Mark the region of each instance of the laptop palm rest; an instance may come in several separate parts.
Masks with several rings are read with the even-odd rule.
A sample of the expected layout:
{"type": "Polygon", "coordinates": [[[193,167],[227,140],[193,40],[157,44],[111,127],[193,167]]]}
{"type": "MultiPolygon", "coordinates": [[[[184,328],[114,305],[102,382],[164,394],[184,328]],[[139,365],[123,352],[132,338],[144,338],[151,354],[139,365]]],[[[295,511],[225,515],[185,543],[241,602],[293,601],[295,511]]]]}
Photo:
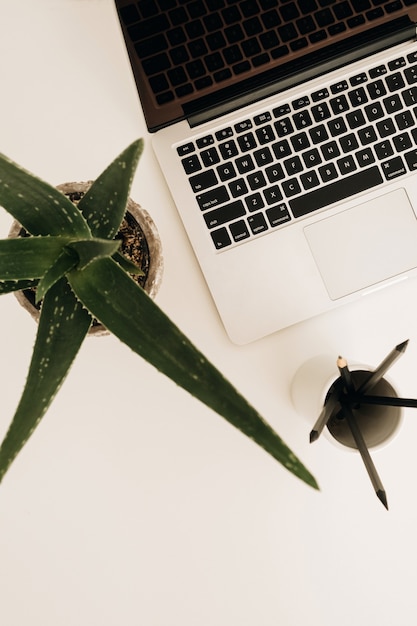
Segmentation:
{"type": "Polygon", "coordinates": [[[335,300],[399,275],[417,267],[417,220],[407,195],[404,189],[398,189],[308,226],[303,230],[322,278],[331,299],[335,300]]]}

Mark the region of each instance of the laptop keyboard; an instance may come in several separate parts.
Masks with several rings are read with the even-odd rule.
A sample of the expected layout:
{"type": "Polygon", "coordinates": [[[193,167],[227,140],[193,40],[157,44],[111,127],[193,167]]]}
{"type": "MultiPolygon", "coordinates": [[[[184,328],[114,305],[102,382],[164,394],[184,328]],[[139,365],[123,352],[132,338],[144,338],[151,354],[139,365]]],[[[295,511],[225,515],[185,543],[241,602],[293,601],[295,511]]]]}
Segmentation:
{"type": "Polygon", "coordinates": [[[395,18],[397,11],[405,7],[417,4],[417,0],[293,0],[280,2],[276,0],[197,0],[134,0],[119,10],[121,18],[133,43],[158,105],[162,106],[180,98],[186,97],[223,82],[235,76],[243,77],[254,69],[265,66],[273,61],[344,32],[354,33],[354,29],[385,16],[395,18]]]}
{"type": "Polygon", "coordinates": [[[417,170],[417,51],[342,80],[318,91],[310,92],[294,100],[196,139],[178,147],[177,152],[216,250],[221,250],[274,230],[314,211],[417,170]]]}

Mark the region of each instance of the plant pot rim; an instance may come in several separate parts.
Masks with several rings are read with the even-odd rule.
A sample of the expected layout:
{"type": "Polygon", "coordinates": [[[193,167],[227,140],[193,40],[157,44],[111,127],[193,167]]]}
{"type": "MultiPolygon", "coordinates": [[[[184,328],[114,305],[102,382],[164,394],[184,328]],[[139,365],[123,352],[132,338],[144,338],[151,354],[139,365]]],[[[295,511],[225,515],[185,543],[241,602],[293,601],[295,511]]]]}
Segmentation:
{"type": "MultiPolygon", "coordinates": [[[[147,211],[129,197],[128,200],[126,210],[135,220],[144,234],[149,250],[149,265],[147,277],[143,288],[150,297],[154,299],[158,292],[162,281],[164,264],[161,240],[154,221],[147,211]]],[[[90,188],[94,181],[87,181],[85,182],[68,182],[55,186],[58,190],[65,194],[77,192],[85,193],[90,188]]],[[[39,319],[40,311],[28,300],[23,291],[16,291],[14,294],[21,306],[26,309],[37,323],[39,319]]],[[[88,333],[91,336],[100,336],[110,334],[108,330],[100,323],[91,327],[88,333]]],[[[13,220],[8,236],[13,238],[18,237],[22,226],[17,220],[13,220]]]]}

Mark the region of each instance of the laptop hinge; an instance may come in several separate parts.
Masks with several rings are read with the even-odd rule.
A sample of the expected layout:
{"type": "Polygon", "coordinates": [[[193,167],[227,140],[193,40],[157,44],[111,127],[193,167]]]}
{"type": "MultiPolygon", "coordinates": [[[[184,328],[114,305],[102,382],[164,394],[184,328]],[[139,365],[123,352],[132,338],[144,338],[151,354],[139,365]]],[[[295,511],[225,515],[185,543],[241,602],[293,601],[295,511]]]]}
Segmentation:
{"type": "Polygon", "coordinates": [[[342,42],[325,47],[318,52],[308,54],[300,59],[287,63],[274,70],[270,70],[255,78],[247,80],[237,86],[229,87],[218,91],[210,96],[204,97],[184,106],[184,113],[191,128],[209,121],[240,108],[290,88],[393,46],[415,39],[417,35],[416,26],[408,17],[404,16],[364,33],[353,36],[342,42]]]}

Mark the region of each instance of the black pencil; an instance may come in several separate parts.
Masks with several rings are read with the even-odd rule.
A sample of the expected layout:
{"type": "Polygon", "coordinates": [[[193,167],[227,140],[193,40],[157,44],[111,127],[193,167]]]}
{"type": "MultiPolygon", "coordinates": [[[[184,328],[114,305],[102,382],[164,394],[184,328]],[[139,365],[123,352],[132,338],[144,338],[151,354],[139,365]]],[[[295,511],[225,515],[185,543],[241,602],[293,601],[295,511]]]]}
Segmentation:
{"type": "Polygon", "coordinates": [[[371,374],[368,379],[364,381],[358,390],[358,393],[365,393],[370,390],[379,382],[386,372],[391,366],[403,353],[406,350],[409,340],[406,340],[394,348],[381,363],[371,374]]]}
{"type": "Polygon", "coordinates": [[[366,404],[386,406],[401,407],[417,408],[417,399],[382,396],[367,395],[356,393],[351,398],[353,403],[360,404],[366,404]]]}
{"type": "Polygon", "coordinates": [[[337,360],[337,366],[341,375],[344,385],[346,391],[349,396],[355,393],[355,389],[351,375],[346,359],[340,356],[339,356],[337,360]]]}
{"type": "Polygon", "coordinates": [[[355,417],[353,413],[348,405],[343,404],[342,409],[347,421],[353,437],[355,441],[375,491],[376,495],[388,511],[388,504],[385,490],[371,457],[355,417]]]}
{"type": "Polygon", "coordinates": [[[316,422],[313,428],[310,433],[310,443],[312,443],[318,439],[325,426],[329,420],[339,401],[338,393],[333,392],[329,396],[327,401],[324,405],[316,422]]]}

